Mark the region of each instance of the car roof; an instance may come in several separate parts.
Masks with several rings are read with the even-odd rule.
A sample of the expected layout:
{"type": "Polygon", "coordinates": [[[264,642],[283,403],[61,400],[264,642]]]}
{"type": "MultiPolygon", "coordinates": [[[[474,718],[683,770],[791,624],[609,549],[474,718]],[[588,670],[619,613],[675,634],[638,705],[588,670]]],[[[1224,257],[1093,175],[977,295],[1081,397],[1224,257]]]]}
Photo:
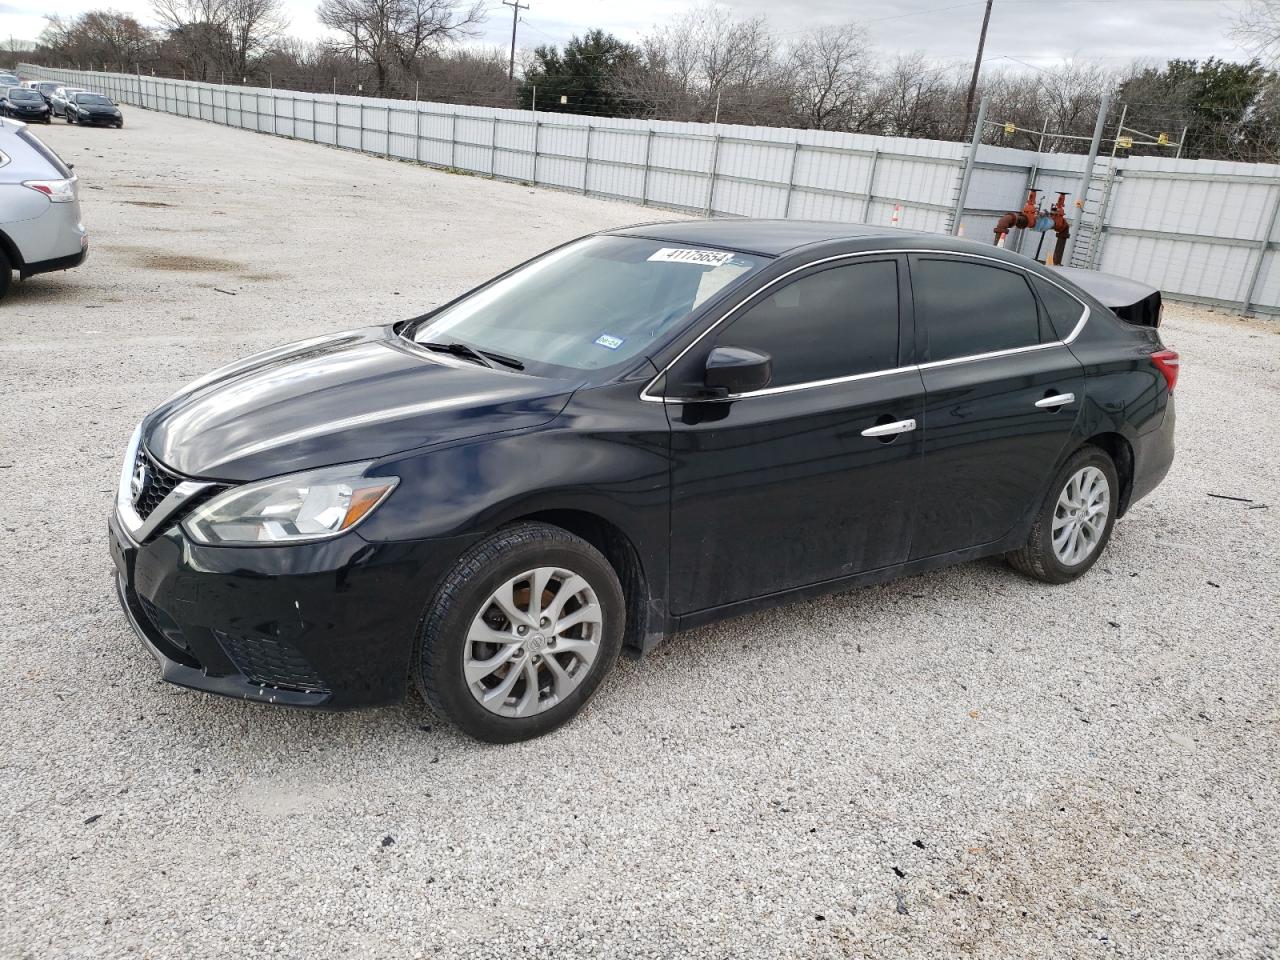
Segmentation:
{"type": "Polygon", "coordinates": [[[605,232],[611,235],[631,236],[682,244],[695,244],[776,257],[807,247],[853,241],[860,247],[871,250],[881,247],[939,250],[973,253],[980,252],[990,258],[1018,262],[1024,260],[992,245],[936,234],[893,227],[825,221],[726,218],[646,223],[605,232]]]}

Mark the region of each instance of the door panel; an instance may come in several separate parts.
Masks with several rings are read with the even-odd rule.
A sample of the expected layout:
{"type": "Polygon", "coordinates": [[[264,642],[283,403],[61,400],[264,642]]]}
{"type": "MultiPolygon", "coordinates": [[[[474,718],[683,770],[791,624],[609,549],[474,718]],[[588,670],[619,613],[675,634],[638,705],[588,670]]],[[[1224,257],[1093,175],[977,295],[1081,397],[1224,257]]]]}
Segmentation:
{"type": "Polygon", "coordinates": [[[1084,379],[1081,366],[1066,345],[1057,344],[1041,349],[922,369],[926,398],[924,418],[925,477],[922,481],[911,558],[923,558],[999,540],[1039,501],[1073,429],[1083,402],[1084,379]],[[1073,401],[1053,410],[1035,406],[1045,397],[1073,393],[1073,401]]]}
{"type": "Polygon", "coordinates": [[[887,438],[864,437],[861,432],[881,422],[923,418],[923,401],[920,374],[913,368],[882,376],[732,401],[670,405],[673,469],[671,605],[676,613],[686,613],[901,562],[908,554],[922,445],[920,429],[887,438]]]}

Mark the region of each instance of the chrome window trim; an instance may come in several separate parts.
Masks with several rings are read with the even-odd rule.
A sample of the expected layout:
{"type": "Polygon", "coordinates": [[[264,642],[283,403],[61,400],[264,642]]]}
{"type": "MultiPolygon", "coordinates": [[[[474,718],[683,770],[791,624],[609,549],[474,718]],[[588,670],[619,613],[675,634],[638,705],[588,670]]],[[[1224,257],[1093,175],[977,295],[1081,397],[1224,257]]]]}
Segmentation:
{"type": "Polygon", "coordinates": [[[1073,293],[1054,280],[1032,272],[1022,265],[979,254],[950,250],[893,248],[842,254],[809,262],[784,273],[730,308],[688,345],[645,385],[639,396],[642,401],[675,404],[729,401],[791,392],[928,369],[1013,355],[1069,344],[1079,336],[1090,318],[1090,308],[1073,293]],[[1077,324],[1065,339],[996,351],[832,378],[774,387],[721,397],[661,397],[650,393],[656,383],[705,337],[731,316],[771,288],[797,273],[824,264],[870,256],[894,256],[911,254],[936,254],[991,262],[1049,282],[1080,303],[1083,311],[1077,324]]]}

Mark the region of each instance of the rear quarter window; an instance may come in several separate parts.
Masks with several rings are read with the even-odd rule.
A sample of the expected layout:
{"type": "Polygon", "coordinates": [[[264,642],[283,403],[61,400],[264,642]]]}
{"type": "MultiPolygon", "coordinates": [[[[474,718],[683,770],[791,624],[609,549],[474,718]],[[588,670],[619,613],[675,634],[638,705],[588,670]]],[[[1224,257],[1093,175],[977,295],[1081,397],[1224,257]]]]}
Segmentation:
{"type": "Polygon", "coordinates": [[[16,131],[16,136],[26,144],[52,167],[62,179],[69,178],[73,175],[70,169],[53,150],[48,147],[26,129],[16,131]]]}
{"type": "Polygon", "coordinates": [[[1081,302],[1055,285],[1037,277],[1033,277],[1032,282],[1048,315],[1051,326],[1057,339],[1064,340],[1072,333],[1083,315],[1085,308],[1081,302]]]}

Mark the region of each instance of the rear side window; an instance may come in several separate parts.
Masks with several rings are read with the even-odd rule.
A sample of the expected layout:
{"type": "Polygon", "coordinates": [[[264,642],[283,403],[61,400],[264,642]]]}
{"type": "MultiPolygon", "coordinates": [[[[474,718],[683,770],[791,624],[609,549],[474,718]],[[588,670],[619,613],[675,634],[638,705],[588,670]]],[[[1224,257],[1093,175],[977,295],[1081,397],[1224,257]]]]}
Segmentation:
{"type": "Polygon", "coordinates": [[[788,283],[748,309],[717,338],[717,343],[767,352],[773,360],[772,386],[785,386],[889,369],[898,366],[899,310],[897,266],[892,259],[836,266],[788,283]]]}
{"type": "Polygon", "coordinates": [[[72,176],[71,171],[55,153],[26,129],[21,129],[16,132],[16,136],[24,142],[51,165],[61,178],[68,178],[72,176]]]}
{"type": "Polygon", "coordinates": [[[1034,345],[1040,342],[1039,316],[1036,301],[1028,284],[1019,272],[969,261],[920,258],[912,263],[912,287],[917,316],[923,320],[928,339],[930,361],[938,361],[1034,345]]]}
{"type": "Polygon", "coordinates": [[[1085,308],[1080,302],[1057,286],[1035,276],[1032,282],[1046,311],[1056,338],[1064,341],[1077,326],[1085,308]]]}

